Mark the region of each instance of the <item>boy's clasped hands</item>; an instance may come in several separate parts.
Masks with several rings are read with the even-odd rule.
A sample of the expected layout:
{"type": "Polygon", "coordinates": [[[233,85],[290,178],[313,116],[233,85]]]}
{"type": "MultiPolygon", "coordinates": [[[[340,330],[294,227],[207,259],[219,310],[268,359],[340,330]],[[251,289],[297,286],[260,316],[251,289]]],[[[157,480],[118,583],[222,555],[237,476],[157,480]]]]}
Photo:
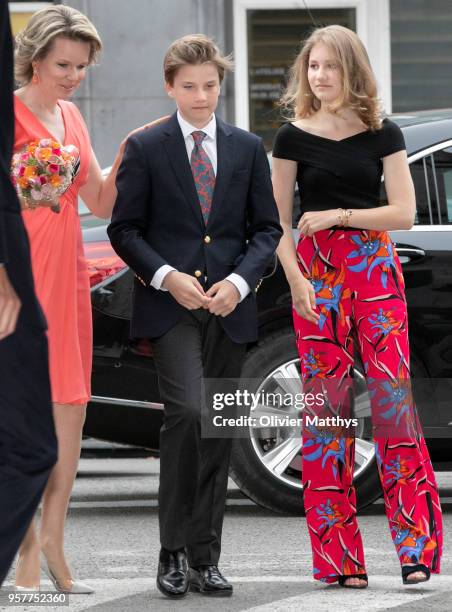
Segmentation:
{"type": "Polygon", "coordinates": [[[166,275],[162,286],[167,289],[180,305],[190,310],[201,308],[207,309],[214,315],[225,317],[234,311],[240,299],[240,295],[237,289],[233,283],[225,279],[216,283],[206,292],[196,278],[188,274],[176,271],[171,271],[166,275]]]}

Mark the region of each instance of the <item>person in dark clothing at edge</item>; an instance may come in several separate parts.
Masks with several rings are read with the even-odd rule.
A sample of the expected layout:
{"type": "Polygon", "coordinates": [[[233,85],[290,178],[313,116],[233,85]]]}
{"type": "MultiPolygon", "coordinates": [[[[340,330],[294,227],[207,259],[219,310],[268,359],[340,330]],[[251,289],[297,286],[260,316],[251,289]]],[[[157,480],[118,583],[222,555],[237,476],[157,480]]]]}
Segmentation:
{"type": "Polygon", "coordinates": [[[7,2],[0,2],[0,278],[0,586],[3,582],[38,505],[51,470],[57,459],[57,444],[51,407],[46,330],[46,323],[34,291],[28,240],[22,220],[19,202],[10,179],[10,167],[14,136],[13,83],[13,64],[12,41],[7,2]]]}

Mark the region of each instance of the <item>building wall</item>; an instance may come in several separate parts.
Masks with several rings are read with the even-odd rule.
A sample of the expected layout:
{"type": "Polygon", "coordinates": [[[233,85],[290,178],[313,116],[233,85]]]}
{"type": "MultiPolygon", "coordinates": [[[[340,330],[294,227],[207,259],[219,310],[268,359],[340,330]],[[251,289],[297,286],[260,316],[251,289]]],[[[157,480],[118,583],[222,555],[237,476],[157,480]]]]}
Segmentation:
{"type": "MultiPolygon", "coordinates": [[[[190,32],[203,32],[215,38],[221,48],[227,53],[234,51],[237,69],[223,84],[219,112],[223,118],[246,129],[252,128],[263,137],[269,149],[278,123],[272,108],[263,108],[261,127],[253,118],[253,100],[249,100],[256,60],[264,66],[289,66],[304,34],[303,21],[309,21],[304,4],[293,0],[127,0],[62,0],[87,14],[97,27],[104,42],[104,49],[99,66],[92,67],[76,98],[87,121],[95,150],[101,165],[106,166],[112,162],[119,143],[132,129],[155,118],[172,112],[175,108],[163,89],[162,64],[165,50],[174,39],[190,32]],[[270,17],[268,28],[269,42],[259,41],[253,33],[253,20],[260,20],[265,12],[274,14],[274,29],[270,17]],[[259,58],[254,57],[253,44],[261,44],[259,58]],[[293,12],[294,19],[288,16],[286,26],[282,22],[282,14],[293,12]]],[[[386,111],[401,111],[452,106],[452,90],[450,77],[452,34],[451,0],[309,0],[308,4],[315,19],[322,23],[329,22],[328,13],[349,8],[356,12],[355,27],[366,44],[377,79],[386,111]]],[[[10,2],[13,12],[13,25],[16,30],[24,25],[31,13],[49,2],[10,2]]]]}
{"type": "MultiPolygon", "coordinates": [[[[87,122],[95,151],[101,166],[109,165],[113,160],[119,143],[132,129],[160,116],[174,112],[174,104],[167,96],[163,86],[162,65],[165,52],[172,40],[189,33],[202,32],[214,37],[220,47],[228,53],[232,51],[230,44],[233,35],[225,33],[226,14],[229,5],[222,0],[128,0],[70,0],[63,2],[86,14],[96,26],[103,41],[104,49],[98,66],[91,67],[88,75],[76,96],[76,100],[87,122]],[[229,44],[224,43],[227,37],[229,44]]],[[[225,83],[219,108],[219,115],[231,121],[230,113],[233,108],[233,78],[228,78],[225,83]]]]}

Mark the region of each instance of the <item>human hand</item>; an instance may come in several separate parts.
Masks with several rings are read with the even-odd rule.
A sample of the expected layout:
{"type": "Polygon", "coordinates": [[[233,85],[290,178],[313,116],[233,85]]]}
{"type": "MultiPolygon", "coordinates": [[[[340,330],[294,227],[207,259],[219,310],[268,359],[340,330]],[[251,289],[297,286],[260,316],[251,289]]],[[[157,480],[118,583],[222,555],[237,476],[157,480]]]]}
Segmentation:
{"type": "Polygon", "coordinates": [[[196,278],[184,273],[172,270],[165,277],[162,286],[167,289],[180,305],[190,310],[196,309],[201,307],[205,307],[210,303],[211,298],[207,297],[202,287],[196,278]]]}
{"type": "Polygon", "coordinates": [[[235,310],[241,296],[236,286],[230,281],[225,279],[216,283],[207,291],[206,295],[211,298],[212,298],[208,308],[211,313],[215,315],[225,317],[235,310]]]}
{"type": "Polygon", "coordinates": [[[0,266],[0,340],[2,340],[14,332],[16,327],[17,321],[21,306],[21,302],[9,280],[5,266],[0,266]]]}
{"type": "Polygon", "coordinates": [[[293,305],[296,311],[301,317],[314,324],[318,324],[320,316],[315,310],[316,306],[316,301],[315,292],[311,283],[300,274],[300,277],[290,285],[293,305]]]}
{"type": "Polygon", "coordinates": [[[326,229],[338,224],[339,210],[327,210],[325,211],[311,211],[303,214],[298,224],[298,228],[304,236],[312,236],[315,232],[326,229]]]}
{"type": "Polygon", "coordinates": [[[167,121],[170,117],[170,115],[166,115],[132,130],[121,143],[119,149],[119,153],[122,158],[128,138],[133,135],[144,130],[151,129],[156,126],[162,123],[167,121]]]}

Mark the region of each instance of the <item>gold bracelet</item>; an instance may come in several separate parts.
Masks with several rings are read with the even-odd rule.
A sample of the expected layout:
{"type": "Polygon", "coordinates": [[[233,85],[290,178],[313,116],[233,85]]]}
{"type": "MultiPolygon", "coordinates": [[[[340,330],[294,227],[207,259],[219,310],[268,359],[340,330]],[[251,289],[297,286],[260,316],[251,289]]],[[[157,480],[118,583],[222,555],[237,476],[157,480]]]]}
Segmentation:
{"type": "Polygon", "coordinates": [[[348,209],[344,211],[344,227],[349,227],[350,219],[353,211],[350,209],[348,209]]]}
{"type": "Polygon", "coordinates": [[[342,227],[344,224],[344,213],[345,213],[344,209],[340,208],[337,210],[339,211],[338,218],[338,225],[342,227]]]}

